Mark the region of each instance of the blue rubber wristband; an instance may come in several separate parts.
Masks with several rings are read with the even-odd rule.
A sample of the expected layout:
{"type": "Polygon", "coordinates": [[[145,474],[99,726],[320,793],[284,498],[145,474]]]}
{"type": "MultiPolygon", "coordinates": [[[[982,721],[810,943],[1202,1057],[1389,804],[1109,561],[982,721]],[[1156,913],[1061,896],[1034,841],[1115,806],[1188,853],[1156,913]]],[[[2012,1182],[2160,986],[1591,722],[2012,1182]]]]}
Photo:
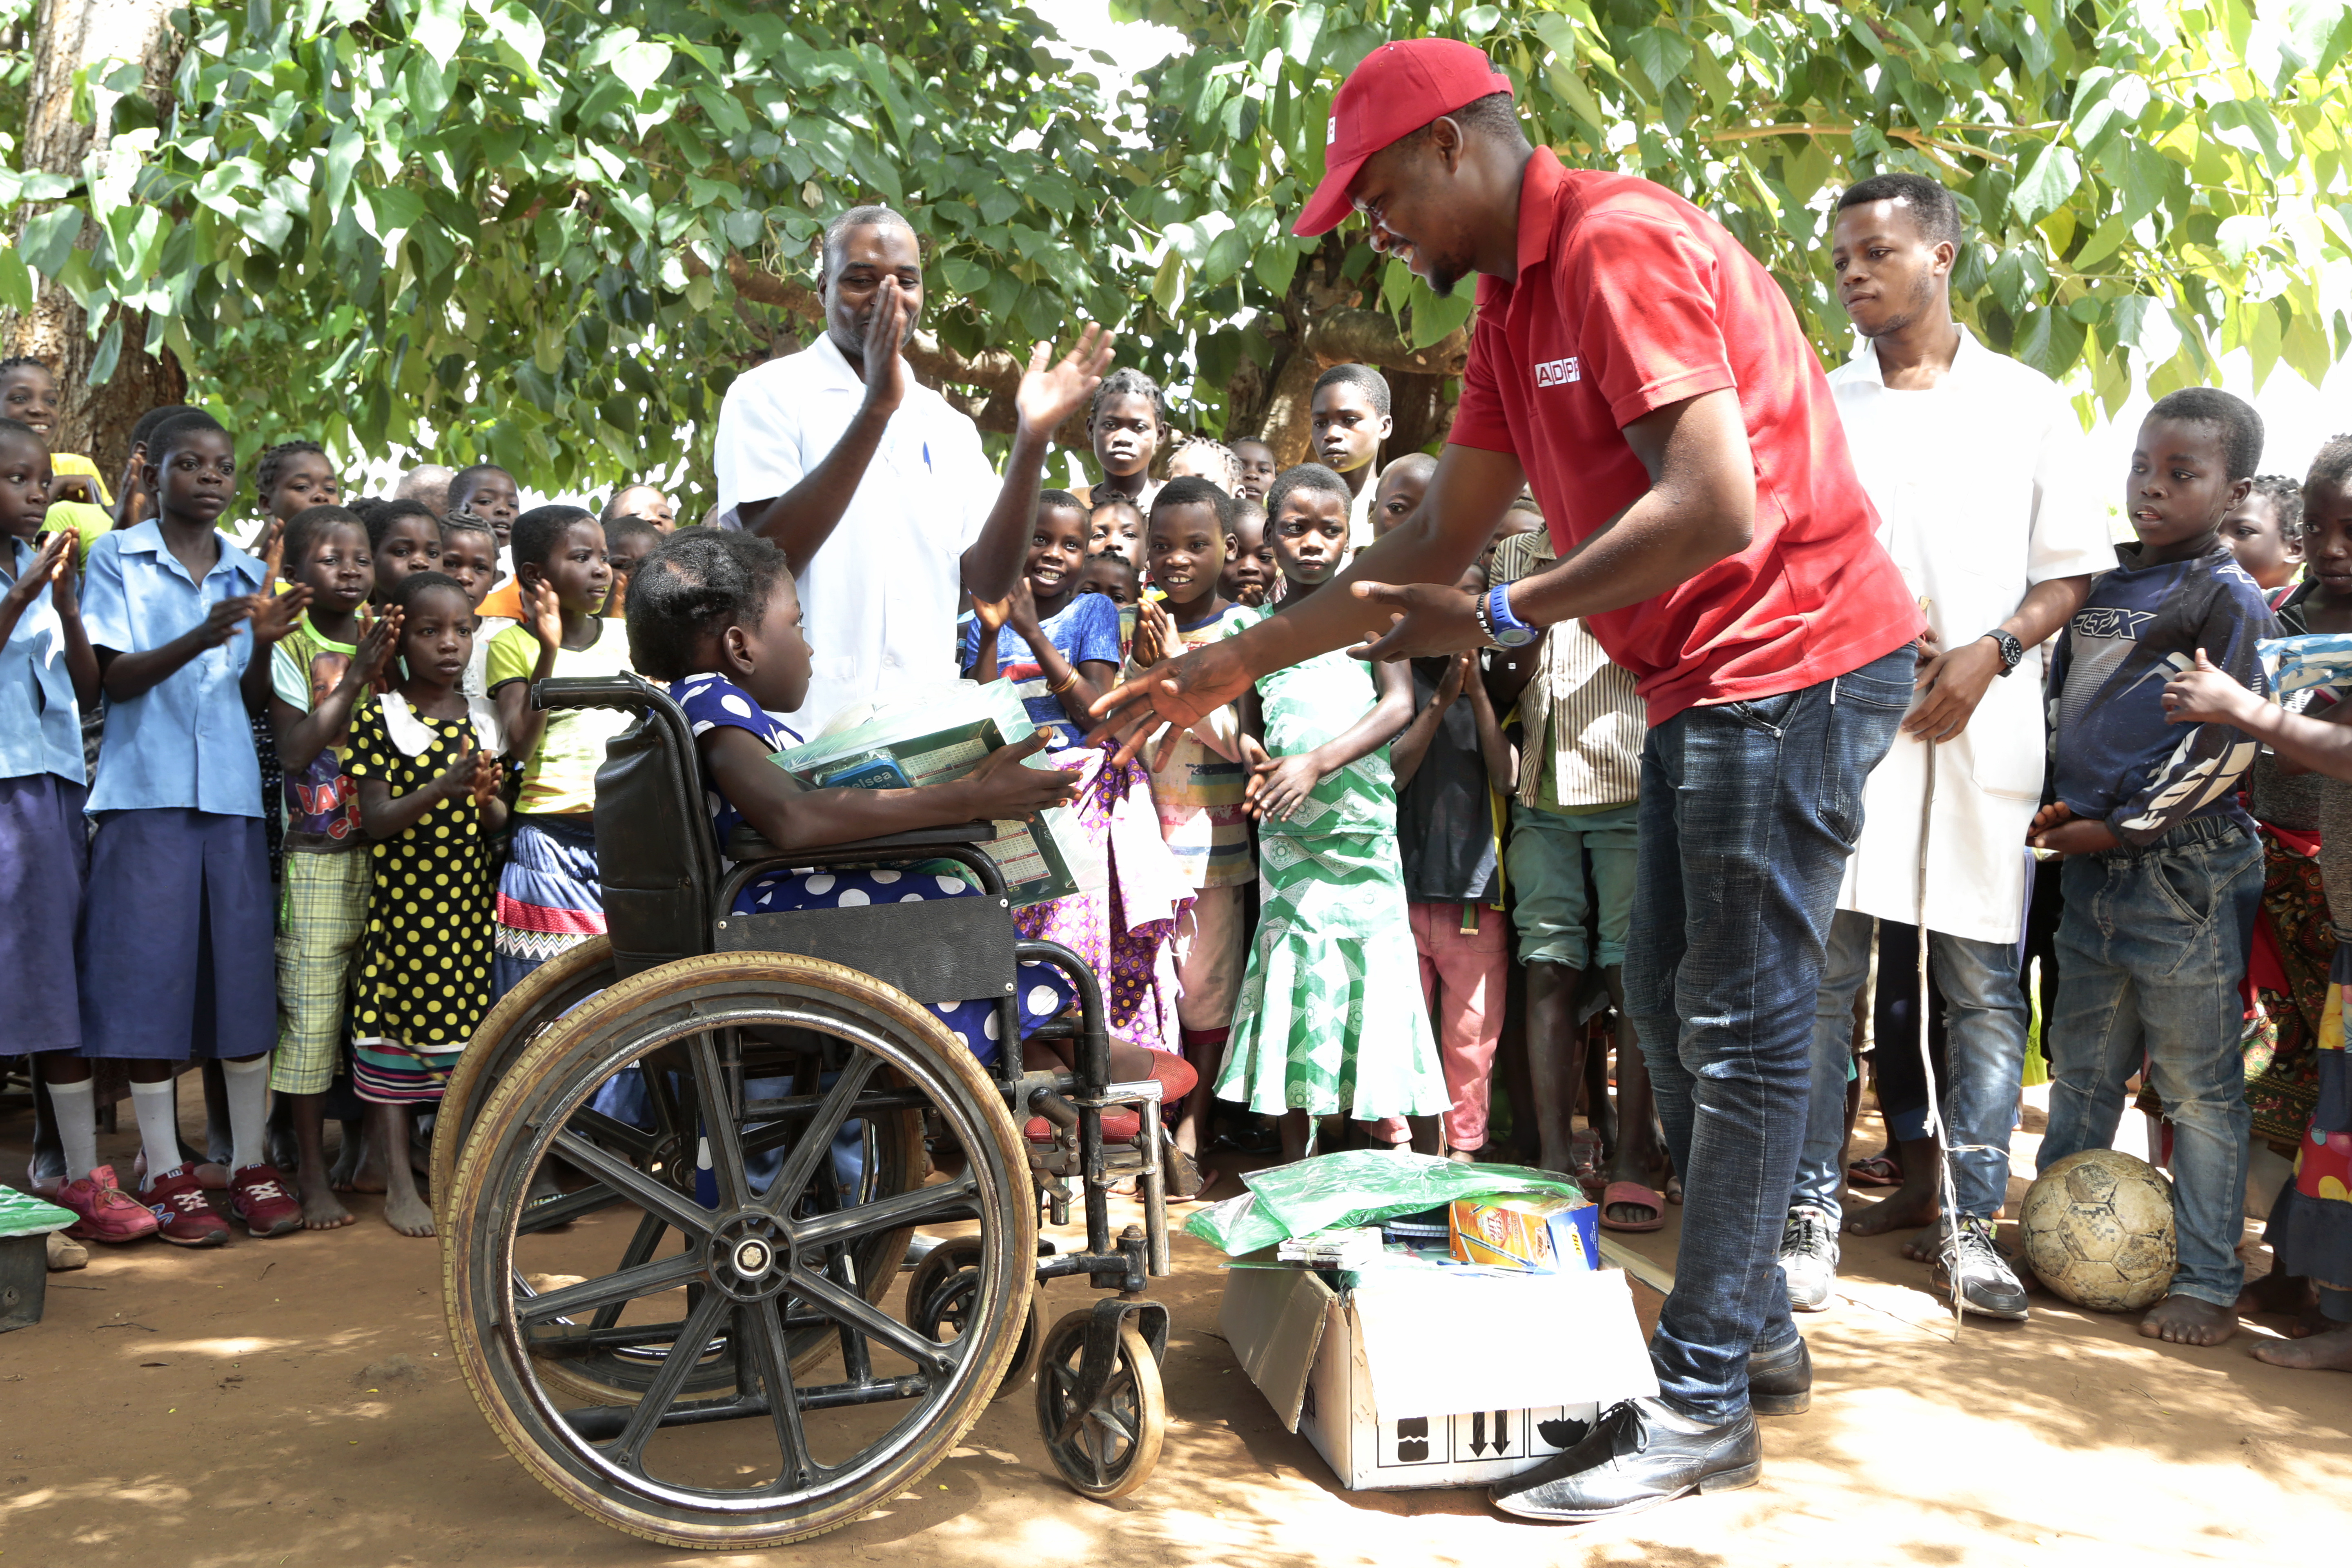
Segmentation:
{"type": "Polygon", "coordinates": [[[1507,601],[1508,583],[1491,588],[1487,597],[1488,620],[1494,632],[1511,631],[1533,633],[1537,628],[1519,619],[1512,611],[1507,601]]]}

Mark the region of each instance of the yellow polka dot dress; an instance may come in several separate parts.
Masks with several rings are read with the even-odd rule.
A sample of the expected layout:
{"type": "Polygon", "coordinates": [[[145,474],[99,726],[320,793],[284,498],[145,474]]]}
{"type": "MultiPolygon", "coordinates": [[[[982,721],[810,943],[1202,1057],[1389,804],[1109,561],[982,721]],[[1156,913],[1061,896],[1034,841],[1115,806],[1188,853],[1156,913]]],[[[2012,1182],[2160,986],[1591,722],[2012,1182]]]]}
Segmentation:
{"type": "MultiPolygon", "coordinates": [[[[489,1006],[495,902],[486,839],[476,803],[465,797],[441,801],[403,835],[371,845],[372,894],[353,999],[354,1084],[362,1100],[393,1103],[437,1102],[451,1069],[489,1006]]],[[[433,737],[429,748],[412,757],[393,742],[381,705],[373,705],[354,720],[345,770],[352,778],[382,780],[397,798],[425,788],[458,759],[474,736],[470,720],[414,717],[433,737]]]]}

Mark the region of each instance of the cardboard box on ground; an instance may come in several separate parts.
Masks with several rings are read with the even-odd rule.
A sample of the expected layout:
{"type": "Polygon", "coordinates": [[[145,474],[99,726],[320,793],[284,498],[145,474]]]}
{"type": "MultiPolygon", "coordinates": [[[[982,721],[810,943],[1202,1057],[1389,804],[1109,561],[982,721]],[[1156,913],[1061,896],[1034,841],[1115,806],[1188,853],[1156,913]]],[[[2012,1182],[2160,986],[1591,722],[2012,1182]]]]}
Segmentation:
{"type": "MultiPolygon", "coordinates": [[[[1027,740],[1035,729],[1012,683],[957,681],[881,703],[862,705],[836,717],[814,740],[773,755],[772,761],[815,787],[917,787],[952,781],[973,769],[993,750],[1027,740]]],[[[1017,908],[1108,887],[1108,858],[1089,847],[1071,807],[1056,807],[1030,823],[999,821],[997,836],[983,847],[1005,877],[1010,902],[1017,908]]],[[[1040,752],[1026,763],[1032,767],[1054,768],[1053,752],[1040,752]]]]}
{"type": "Polygon", "coordinates": [[[1600,1410],[1622,1399],[1656,1394],[1657,1385],[1623,1273],[1612,1269],[1510,1274],[1465,1269],[1402,1269],[1362,1274],[1352,1288],[1337,1291],[1315,1270],[1238,1264],[1228,1275],[1219,1330],[1288,1429],[1306,1436],[1349,1489],[1413,1489],[1491,1484],[1571,1447],[1600,1410]]]}

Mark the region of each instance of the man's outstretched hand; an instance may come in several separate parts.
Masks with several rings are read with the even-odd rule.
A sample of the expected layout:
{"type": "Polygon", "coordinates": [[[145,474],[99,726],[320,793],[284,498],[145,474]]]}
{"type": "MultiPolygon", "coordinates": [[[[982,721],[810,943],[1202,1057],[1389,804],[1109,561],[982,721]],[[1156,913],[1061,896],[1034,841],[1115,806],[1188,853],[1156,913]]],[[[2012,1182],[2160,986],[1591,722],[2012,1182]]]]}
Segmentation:
{"type": "Polygon", "coordinates": [[[1121,742],[1116,762],[1128,763],[1164,727],[1186,729],[1247,691],[1254,678],[1229,641],[1198,647],[1109,689],[1093,703],[1088,711],[1098,722],[1087,740],[1092,745],[1115,737],[1121,742]]]}
{"type": "Polygon", "coordinates": [[[1015,407],[1020,424],[1030,431],[1048,436],[1088,401],[1110,364],[1116,334],[1089,323],[1066,355],[1050,364],[1051,344],[1037,342],[1015,394],[1015,407]]]}
{"type": "Polygon", "coordinates": [[[1360,581],[1351,588],[1356,597],[1387,611],[1392,622],[1385,635],[1348,650],[1353,657],[1380,662],[1458,653],[1485,647],[1487,640],[1477,621],[1473,596],[1454,586],[1424,584],[1400,585],[1360,581]]]}

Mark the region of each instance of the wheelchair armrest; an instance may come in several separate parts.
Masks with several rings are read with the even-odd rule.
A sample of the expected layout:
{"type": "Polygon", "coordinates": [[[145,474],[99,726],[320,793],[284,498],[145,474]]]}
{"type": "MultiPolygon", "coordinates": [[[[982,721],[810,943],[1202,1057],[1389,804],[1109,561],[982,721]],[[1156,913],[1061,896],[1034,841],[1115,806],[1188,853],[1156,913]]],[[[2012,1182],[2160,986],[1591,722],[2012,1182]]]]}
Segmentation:
{"type": "Polygon", "coordinates": [[[722,849],[727,858],[737,863],[785,860],[799,866],[869,860],[919,859],[944,848],[983,845],[995,837],[994,824],[985,821],[973,822],[929,827],[873,839],[787,851],[772,845],[746,825],[740,825],[730,833],[722,849]]]}

